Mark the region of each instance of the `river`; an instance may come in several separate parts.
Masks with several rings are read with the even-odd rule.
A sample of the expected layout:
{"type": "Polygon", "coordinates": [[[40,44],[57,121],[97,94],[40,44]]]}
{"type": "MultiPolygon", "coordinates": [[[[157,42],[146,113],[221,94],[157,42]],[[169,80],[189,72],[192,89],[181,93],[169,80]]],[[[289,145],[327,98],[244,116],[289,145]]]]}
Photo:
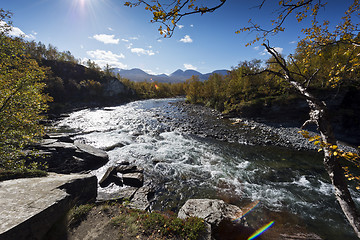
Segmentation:
{"type": "MultiPolygon", "coordinates": [[[[356,239],[334,197],[332,188],[322,164],[321,155],[311,151],[300,151],[278,146],[262,146],[240,142],[228,142],[205,137],[201,137],[182,131],[181,127],[175,126],[165,119],[184,120],[187,113],[170,103],[180,100],[174,99],[136,101],[115,107],[76,111],[58,122],[56,126],[79,133],[75,137],[95,147],[104,149],[113,146],[118,146],[108,152],[110,160],[107,165],[93,172],[98,178],[102,176],[108,167],[125,160],[144,168],[146,181],[152,183],[156,190],[156,200],[152,209],[177,211],[188,198],[219,198],[241,207],[259,199],[260,204],[246,216],[248,221],[255,228],[260,227],[270,221],[275,220],[274,231],[282,232],[311,231],[326,239],[356,239]]],[[[100,191],[120,191],[119,187],[111,185],[106,189],[100,189],[100,191]]],[[[360,194],[353,192],[356,202],[360,203],[360,194]]]]}

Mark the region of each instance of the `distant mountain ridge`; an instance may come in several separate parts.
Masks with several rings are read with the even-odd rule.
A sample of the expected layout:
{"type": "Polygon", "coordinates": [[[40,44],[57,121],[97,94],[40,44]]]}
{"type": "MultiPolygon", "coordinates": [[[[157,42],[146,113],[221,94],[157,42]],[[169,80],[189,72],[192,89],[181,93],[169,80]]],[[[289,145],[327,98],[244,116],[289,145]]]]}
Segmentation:
{"type": "Polygon", "coordinates": [[[183,82],[190,78],[194,75],[199,77],[199,80],[203,81],[208,79],[211,74],[215,73],[223,75],[227,75],[228,71],[229,70],[217,70],[210,73],[204,74],[194,70],[186,70],[184,71],[180,69],[176,70],[176,71],[169,75],[164,74],[154,75],[147,73],[144,71],[140,69],[136,68],[128,70],[117,68],[115,68],[111,71],[116,74],[117,74],[118,72],[121,77],[126,78],[132,81],[138,82],[145,81],[152,81],[165,82],[172,83],[183,82]]]}

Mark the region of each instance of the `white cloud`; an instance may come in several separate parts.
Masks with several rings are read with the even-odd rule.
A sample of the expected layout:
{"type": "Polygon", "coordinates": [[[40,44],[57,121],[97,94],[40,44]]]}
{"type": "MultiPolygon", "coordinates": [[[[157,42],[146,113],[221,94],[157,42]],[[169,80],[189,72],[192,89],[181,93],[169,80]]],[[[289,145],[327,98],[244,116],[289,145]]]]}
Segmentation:
{"type": "Polygon", "coordinates": [[[288,42],[291,44],[296,44],[298,42],[294,40],[295,41],[288,42]]]}
{"type": "Polygon", "coordinates": [[[99,41],[104,43],[105,44],[117,44],[119,43],[119,39],[115,39],[115,35],[99,34],[97,34],[92,37],[93,38],[99,41]]]}
{"type": "Polygon", "coordinates": [[[158,39],[157,42],[162,42],[162,39],[158,39]]]}
{"type": "MultiPolygon", "coordinates": [[[[36,38],[35,36],[37,33],[33,31],[31,32],[34,34],[29,34],[29,35],[24,33],[21,29],[17,27],[12,26],[11,25],[10,30],[8,33],[10,36],[19,37],[30,39],[34,39],[36,38]]],[[[3,21],[0,21],[0,27],[6,26],[10,26],[5,22],[3,21]]]]}
{"type": "Polygon", "coordinates": [[[283,48],[279,47],[274,47],[274,50],[279,53],[282,54],[283,50],[283,48]]]}
{"type": "Polygon", "coordinates": [[[110,27],[108,27],[109,32],[110,31],[115,31],[110,27]]]}
{"type": "Polygon", "coordinates": [[[153,75],[157,75],[159,74],[151,70],[147,69],[144,69],[142,70],[149,74],[153,75]]]}
{"type": "Polygon", "coordinates": [[[80,48],[83,49],[84,49],[84,47],[81,43],[80,48]]]}
{"type": "Polygon", "coordinates": [[[151,56],[156,54],[151,50],[146,50],[142,48],[133,48],[132,47],[131,52],[136,53],[139,57],[142,53],[142,55],[146,55],[151,56]]]}
{"type": "Polygon", "coordinates": [[[259,50],[259,46],[257,46],[253,48],[254,50],[258,51],[259,50]]]}
{"type": "Polygon", "coordinates": [[[193,41],[189,35],[185,35],[181,40],[180,38],[180,42],[186,43],[190,43],[193,42],[193,41]]]}
{"type": "Polygon", "coordinates": [[[192,25],[191,23],[190,27],[194,27],[193,23],[192,25]]]}
{"type": "Polygon", "coordinates": [[[129,40],[125,39],[121,39],[121,41],[125,42],[129,42],[129,40]]]}
{"type": "MultiPolygon", "coordinates": [[[[274,47],[274,49],[277,53],[282,54],[283,50],[283,48],[279,47],[274,47]]],[[[270,55],[265,48],[263,51],[259,53],[259,54],[263,56],[268,54],[269,55],[270,55]]]]}
{"type": "Polygon", "coordinates": [[[190,64],[185,64],[187,63],[183,64],[184,68],[187,70],[196,70],[198,69],[194,66],[190,64]]]}
{"type": "Polygon", "coordinates": [[[184,25],[178,25],[179,30],[180,29],[184,28],[184,25]]]}
{"type": "Polygon", "coordinates": [[[100,50],[98,49],[94,51],[87,51],[87,54],[92,58],[92,62],[93,61],[101,67],[103,67],[107,64],[113,67],[123,68],[127,68],[127,65],[124,64],[119,61],[120,59],[124,59],[126,57],[122,54],[114,54],[114,53],[110,51],[100,50]]]}
{"type": "Polygon", "coordinates": [[[131,37],[128,39],[133,40],[138,40],[140,38],[136,37],[131,37]]]}

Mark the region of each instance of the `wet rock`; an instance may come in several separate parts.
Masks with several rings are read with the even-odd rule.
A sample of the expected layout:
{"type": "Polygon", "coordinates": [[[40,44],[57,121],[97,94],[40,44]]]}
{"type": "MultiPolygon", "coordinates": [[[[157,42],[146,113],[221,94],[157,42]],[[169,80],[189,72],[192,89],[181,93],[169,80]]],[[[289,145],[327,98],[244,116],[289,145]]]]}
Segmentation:
{"type": "Polygon", "coordinates": [[[116,144],[106,147],[102,148],[102,150],[106,151],[110,151],[115,149],[116,148],[120,148],[125,146],[125,144],[121,143],[116,143],[116,144]]]}
{"type": "Polygon", "coordinates": [[[122,161],[117,165],[130,165],[130,162],[126,161],[122,161]]]}
{"type": "Polygon", "coordinates": [[[130,173],[142,173],[143,171],[144,170],[134,165],[121,165],[116,167],[116,171],[123,174],[130,173]]]}
{"type": "Polygon", "coordinates": [[[106,152],[102,150],[91,146],[86,144],[81,143],[75,140],[74,145],[78,150],[81,150],[78,152],[81,158],[81,156],[88,157],[90,157],[94,159],[96,159],[100,161],[104,161],[104,165],[108,160],[108,156],[106,152]]]}
{"type": "Polygon", "coordinates": [[[110,166],[112,167],[109,167],[101,179],[100,178],[99,184],[102,188],[106,187],[112,183],[114,183],[119,186],[121,186],[123,185],[122,180],[118,175],[117,177],[117,171],[115,166],[110,166]]]}
{"type": "Polygon", "coordinates": [[[125,173],[127,174],[123,174],[122,177],[124,185],[135,187],[139,187],[143,186],[144,181],[144,177],[143,173],[125,173]]]}
{"type": "Polygon", "coordinates": [[[283,240],[321,240],[322,238],[317,235],[313,233],[298,233],[294,234],[280,234],[280,239],[283,240]]]}
{"type": "Polygon", "coordinates": [[[71,139],[71,135],[64,133],[49,133],[44,136],[44,139],[56,139],[57,141],[71,143],[75,142],[71,139]]]}
{"type": "Polygon", "coordinates": [[[129,205],[127,205],[131,208],[134,208],[142,210],[149,210],[150,208],[150,201],[153,195],[154,195],[154,191],[151,187],[147,186],[145,186],[138,189],[131,200],[129,205]]]}
{"type": "Polygon", "coordinates": [[[48,166],[48,170],[53,172],[60,173],[78,173],[96,169],[102,166],[108,162],[108,157],[107,153],[101,150],[88,145],[77,142],[73,143],[68,139],[69,135],[62,135],[58,134],[53,136],[49,135],[38,144],[32,147],[39,150],[39,156],[31,158],[28,162],[34,161],[43,163],[44,161],[48,166]],[[67,142],[60,141],[60,139],[67,141],[67,142]]]}
{"type": "Polygon", "coordinates": [[[125,184],[129,186],[137,187],[141,187],[143,182],[143,169],[138,167],[138,166],[133,165],[129,165],[129,163],[127,162],[123,162],[124,165],[112,166],[109,167],[106,171],[102,178],[100,179],[99,184],[101,188],[107,187],[110,183],[114,183],[119,186],[123,186],[123,181],[127,182],[125,184]],[[118,176],[118,174],[122,174],[122,178],[118,176]],[[139,174],[137,175],[130,175],[132,174],[139,174]],[[121,180],[123,179],[125,175],[125,180],[121,180]]]}

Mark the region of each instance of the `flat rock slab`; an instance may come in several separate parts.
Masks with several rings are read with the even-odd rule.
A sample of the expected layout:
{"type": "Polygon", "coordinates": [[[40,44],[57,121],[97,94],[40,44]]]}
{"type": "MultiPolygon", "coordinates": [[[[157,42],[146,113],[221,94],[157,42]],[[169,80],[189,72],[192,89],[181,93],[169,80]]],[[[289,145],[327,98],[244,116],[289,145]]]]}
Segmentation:
{"type": "Polygon", "coordinates": [[[97,185],[97,181],[96,177],[91,175],[77,174],[65,175],[50,173],[47,177],[18,179],[0,182],[0,239],[40,239],[46,234],[50,227],[74,205],[74,199],[80,199],[80,201],[88,201],[96,199],[97,185]]]}
{"type": "Polygon", "coordinates": [[[137,192],[138,188],[134,187],[124,187],[121,191],[115,192],[99,192],[97,199],[98,202],[102,202],[116,200],[123,200],[127,199],[128,200],[133,198],[135,193],[137,192]]]}

